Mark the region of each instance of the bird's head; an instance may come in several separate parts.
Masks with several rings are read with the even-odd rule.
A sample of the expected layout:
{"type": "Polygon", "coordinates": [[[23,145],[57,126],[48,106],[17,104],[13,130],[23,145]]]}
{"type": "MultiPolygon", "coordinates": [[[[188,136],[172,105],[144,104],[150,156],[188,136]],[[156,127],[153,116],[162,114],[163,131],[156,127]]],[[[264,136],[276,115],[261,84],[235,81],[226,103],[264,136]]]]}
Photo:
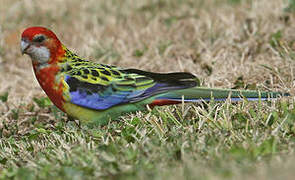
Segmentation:
{"type": "Polygon", "coordinates": [[[31,58],[33,62],[33,63],[40,64],[49,63],[49,61],[52,61],[57,54],[61,48],[61,43],[58,39],[56,35],[50,30],[46,28],[42,27],[30,27],[26,29],[22,32],[21,39],[21,50],[22,54],[28,54],[31,58]]]}

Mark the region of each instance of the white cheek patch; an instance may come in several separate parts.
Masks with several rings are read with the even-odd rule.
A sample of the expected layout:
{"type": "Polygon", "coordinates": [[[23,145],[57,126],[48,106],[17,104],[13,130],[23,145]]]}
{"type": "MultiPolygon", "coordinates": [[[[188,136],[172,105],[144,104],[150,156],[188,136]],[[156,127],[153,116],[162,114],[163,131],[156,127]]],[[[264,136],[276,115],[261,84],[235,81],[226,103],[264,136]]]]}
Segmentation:
{"type": "Polygon", "coordinates": [[[32,46],[28,49],[29,53],[28,54],[30,55],[33,61],[36,61],[40,63],[41,64],[47,63],[50,57],[50,52],[47,48],[43,46],[41,47],[32,46]]]}

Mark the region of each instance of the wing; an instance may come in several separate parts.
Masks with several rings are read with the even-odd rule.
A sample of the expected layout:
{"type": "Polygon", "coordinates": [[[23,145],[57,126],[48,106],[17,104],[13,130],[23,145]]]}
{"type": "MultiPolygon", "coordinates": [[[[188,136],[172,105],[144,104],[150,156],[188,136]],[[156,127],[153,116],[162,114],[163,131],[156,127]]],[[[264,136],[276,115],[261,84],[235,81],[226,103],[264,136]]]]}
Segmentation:
{"type": "Polygon", "coordinates": [[[166,91],[171,90],[182,89],[197,86],[196,77],[188,73],[173,73],[165,74],[153,73],[132,69],[122,69],[112,66],[97,64],[86,61],[84,64],[80,62],[79,66],[75,65],[71,66],[70,70],[64,73],[64,82],[66,89],[66,91],[71,103],[84,107],[97,110],[104,110],[116,105],[136,102],[166,91]]]}

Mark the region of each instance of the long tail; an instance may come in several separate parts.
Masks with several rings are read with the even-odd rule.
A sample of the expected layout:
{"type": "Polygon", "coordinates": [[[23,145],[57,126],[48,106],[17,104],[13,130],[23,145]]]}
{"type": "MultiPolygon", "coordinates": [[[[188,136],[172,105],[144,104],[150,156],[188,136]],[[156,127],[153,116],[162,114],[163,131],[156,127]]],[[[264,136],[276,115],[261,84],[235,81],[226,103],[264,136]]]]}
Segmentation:
{"type": "Polygon", "coordinates": [[[228,98],[232,100],[233,101],[240,101],[246,99],[250,101],[265,100],[267,100],[277,98],[284,96],[290,96],[290,94],[288,93],[274,92],[256,91],[244,90],[224,89],[220,89],[200,87],[193,87],[195,88],[190,88],[186,89],[170,91],[156,96],[154,100],[150,105],[151,106],[159,106],[164,105],[181,103],[182,101],[187,102],[193,102],[208,101],[212,100],[217,101],[224,101],[228,99],[228,98]]]}

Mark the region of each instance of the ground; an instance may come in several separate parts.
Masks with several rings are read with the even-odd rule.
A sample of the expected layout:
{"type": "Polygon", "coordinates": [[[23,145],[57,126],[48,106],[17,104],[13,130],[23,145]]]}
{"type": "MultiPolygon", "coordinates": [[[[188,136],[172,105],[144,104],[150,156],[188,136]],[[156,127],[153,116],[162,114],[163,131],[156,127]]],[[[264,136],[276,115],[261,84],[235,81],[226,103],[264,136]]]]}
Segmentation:
{"type": "Polygon", "coordinates": [[[87,1],[70,0],[66,1],[54,0],[26,0],[22,1],[0,0],[0,163],[0,179],[94,179],[99,177],[107,179],[292,179],[295,175],[295,135],[294,78],[295,48],[295,0],[285,0],[147,0],[135,1],[131,0],[87,1]],[[184,71],[193,73],[201,79],[202,86],[288,92],[292,96],[269,102],[251,102],[245,101],[238,103],[224,102],[220,103],[174,105],[126,115],[104,126],[90,129],[72,121],[68,122],[66,116],[51,104],[35,79],[29,57],[20,55],[20,34],[25,28],[36,25],[45,26],[53,30],[67,47],[81,56],[97,62],[158,72],[184,71]]]}

